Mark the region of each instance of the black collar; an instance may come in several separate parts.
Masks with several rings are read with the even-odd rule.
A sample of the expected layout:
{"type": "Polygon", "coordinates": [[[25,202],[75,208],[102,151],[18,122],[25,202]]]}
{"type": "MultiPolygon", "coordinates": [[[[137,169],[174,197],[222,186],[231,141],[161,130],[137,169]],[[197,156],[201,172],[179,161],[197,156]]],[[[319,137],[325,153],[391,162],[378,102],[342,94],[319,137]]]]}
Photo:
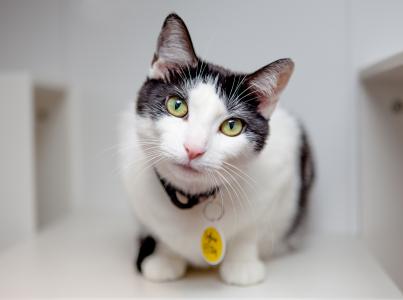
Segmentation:
{"type": "Polygon", "coordinates": [[[174,205],[180,209],[189,209],[198,204],[203,202],[212,196],[215,196],[219,190],[219,188],[215,187],[205,193],[201,193],[193,195],[187,193],[175,187],[169,183],[159,175],[159,174],[155,169],[155,172],[171,201],[174,205]]]}

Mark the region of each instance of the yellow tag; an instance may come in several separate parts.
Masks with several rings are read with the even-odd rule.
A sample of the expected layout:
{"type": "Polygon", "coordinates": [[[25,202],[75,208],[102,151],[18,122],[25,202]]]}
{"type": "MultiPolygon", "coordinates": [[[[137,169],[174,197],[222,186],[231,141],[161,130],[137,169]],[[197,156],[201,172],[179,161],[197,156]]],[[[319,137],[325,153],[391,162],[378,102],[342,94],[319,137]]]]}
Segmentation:
{"type": "Polygon", "coordinates": [[[211,265],[216,265],[220,263],[224,256],[225,250],[225,241],[222,235],[218,229],[212,226],[208,226],[210,227],[205,228],[201,237],[201,247],[202,255],[205,261],[211,265]]]}

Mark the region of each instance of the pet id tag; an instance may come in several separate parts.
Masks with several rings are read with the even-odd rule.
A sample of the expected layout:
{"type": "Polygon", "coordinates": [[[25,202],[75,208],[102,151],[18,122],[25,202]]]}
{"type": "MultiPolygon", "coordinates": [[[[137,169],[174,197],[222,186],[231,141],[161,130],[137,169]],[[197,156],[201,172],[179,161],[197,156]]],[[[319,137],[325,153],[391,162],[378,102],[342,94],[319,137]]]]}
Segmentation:
{"type": "Polygon", "coordinates": [[[212,226],[207,226],[203,232],[201,239],[201,247],[202,255],[204,259],[207,263],[211,265],[215,265],[219,264],[222,260],[224,256],[225,250],[225,242],[220,231],[216,228],[212,226]]]}
{"type": "Polygon", "coordinates": [[[225,253],[225,239],[223,233],[219,229],[217,225],[217,221],[221,219],[224,213],[224,208],[222,204],[215,203],[214,199],[208,202],[207,202],[203,210],[204,217],[208,220],[210,224],[206,226],[202,233],[200,242],[201,252],[203,258],[208,264],[212,265],[216,265],[220,263],[224,257],[225,253]]]}

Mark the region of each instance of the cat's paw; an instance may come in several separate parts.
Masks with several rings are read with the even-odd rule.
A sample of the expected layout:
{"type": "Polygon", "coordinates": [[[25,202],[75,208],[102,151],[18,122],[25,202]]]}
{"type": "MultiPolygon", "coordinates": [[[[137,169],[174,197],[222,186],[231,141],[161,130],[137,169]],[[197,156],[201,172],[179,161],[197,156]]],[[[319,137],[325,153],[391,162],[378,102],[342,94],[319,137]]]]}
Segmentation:
{"type": "Polygon", "coordinates": [[[151,255],[145,259],[142,265],[142,272],[145,277],[150,280],[159,282],[176,280],[184,276],[186,269],[186,262],[181,258],[172,256],[158,255],[151,255]]]}
{"type": "Polygon", "coordinates": [[[222,280],[229,284],[238,285],[243,286],[256,284],[261,282],[264,280],[266,271],[264,263],[258,260],[246,261],[230,261],[226,262],[225,259],[219,270],[222,280]]]}

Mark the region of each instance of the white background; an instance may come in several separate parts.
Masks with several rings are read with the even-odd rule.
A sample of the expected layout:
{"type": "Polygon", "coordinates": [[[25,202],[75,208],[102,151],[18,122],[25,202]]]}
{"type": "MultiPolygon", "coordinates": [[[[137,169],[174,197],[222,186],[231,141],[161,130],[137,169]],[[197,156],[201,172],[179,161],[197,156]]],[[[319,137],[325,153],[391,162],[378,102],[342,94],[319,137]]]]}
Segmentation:
{"type": "Polygon", "coordinates": [[[109,150],[117,143],[116,126],[118,112],[136,97],[136,93],[147,73],[159,30],[165,16],[172,11],[177,12],[188,25],[197,53],[208,60],[239,71],[252,71],[278,58],[292,57],[296,64],[296,72],[282,100],[284,104],[299,116],[305,123],[314,145],[318,168],[318,178],[311,209],[310,228],[314,232],[356,233],[359,224],[358,209],[360,204],[357,180],[358,132],[357,127],[360,107],[356,97],[360,93],[356,71],[368,63],[402,49],[403,1],[307,1],[93,1],[54,1],[50,0],[28,1],[1,0],[0,5],[0,70],[23,69],[30,71],[39,80],[66,83],[74,92],[75,112],[72,125],[76,134],[74,159],[75,189],[75,204],[110,210],[127,209],[125,195],[116,172],[116,150],[109,150]]]}

